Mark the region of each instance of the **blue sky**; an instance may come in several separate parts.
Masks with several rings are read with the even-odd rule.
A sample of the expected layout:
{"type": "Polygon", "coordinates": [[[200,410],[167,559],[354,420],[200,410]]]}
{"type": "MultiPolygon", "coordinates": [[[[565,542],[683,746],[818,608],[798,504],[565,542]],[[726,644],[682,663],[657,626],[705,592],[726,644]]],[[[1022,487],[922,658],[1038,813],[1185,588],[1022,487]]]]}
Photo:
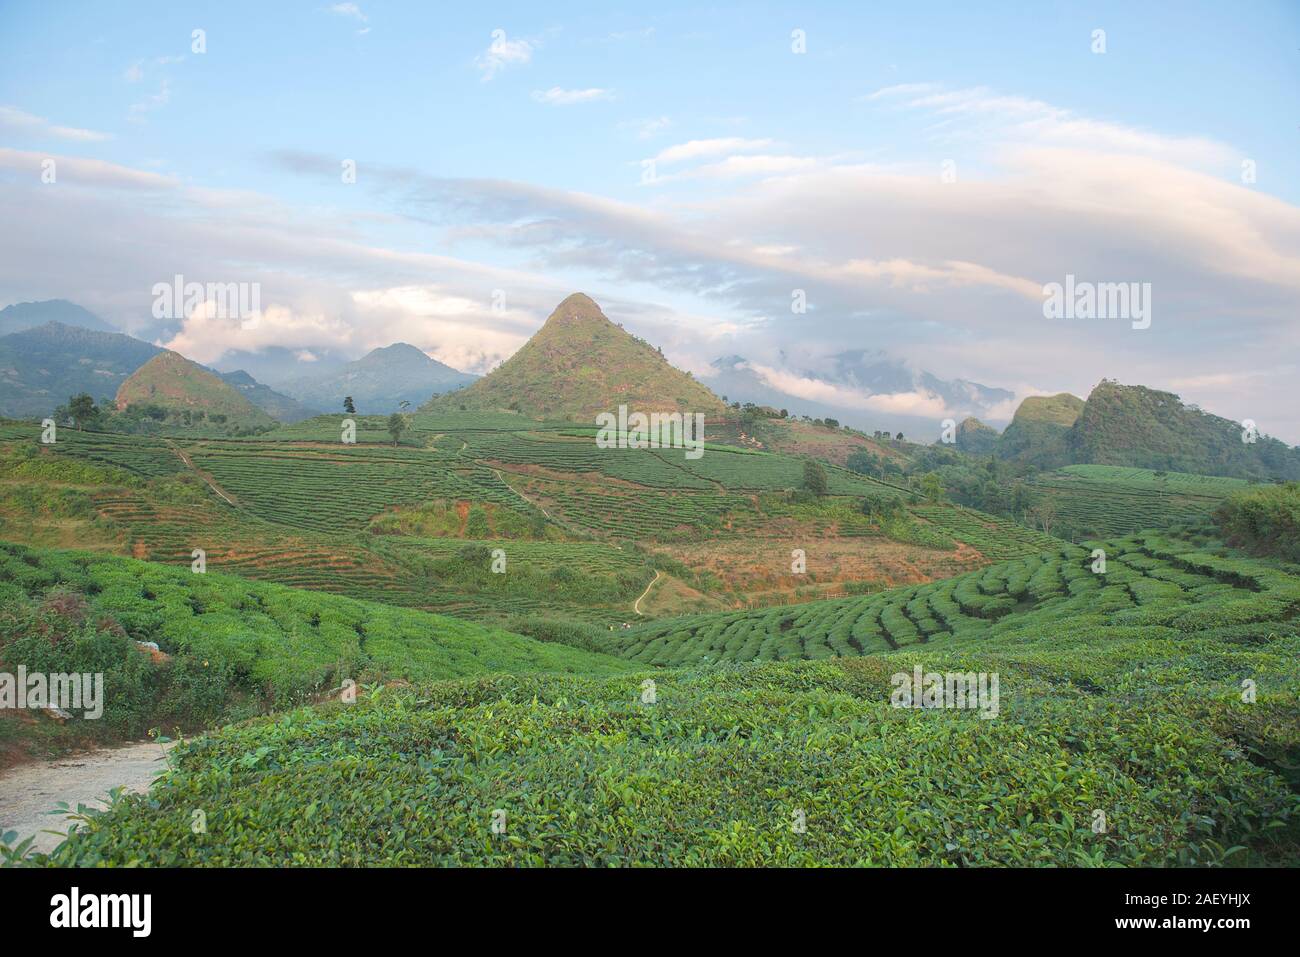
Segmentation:
{"type": "Polygon", "coordinates": [[[796,397],[923,417],[950,413],[924,393],[876,396],[824,376],[827,357],[842,349],[881,349],[917,368],[1028,393],[1088,390],[1102,375],[1171,389],[1209,408],[1299,442],[1300,142],[1300,6],[1293,3],[720,4],[225,3],[6,3],[0,6],[0,211],[27,229],[5,229],[0,300],[70,297],[126,329],[215,364],[231,352],[282,348],[353,355],[400,337],[460,367],[484,371],[516,349],[565,292],[578,288],[700,376],[718,355],[742,354],[764,380],[796,397]],[[1035,289],[1068,273],[1102,282],[1152,282],[1155,314],[1151,329],[1044,322],[1035,289]],[[253,333],[195,317],[162,326],[150,317],[151,285],[178,272],[201,281],[260,281],[267,320],[253,333]],[[39,183],[40,158],[58,160],[59,183],[39,183]],[[792,289],[807,290],[809,313],[790,314],[792,289]],[[357,183],[340,182],[341,160],[357,161],[357,183]],[[806,53],[793,52],[791,31],[804,30],[806,53]],[[205,30],[206,52],[191,49],[193,29],[205,30]],[[1095,29],[1105,30],[1105,53],[1092,52],[1095,29]],[[1255,181],[1242,182],[1242,162],[1254,163],[1255,181]]]}

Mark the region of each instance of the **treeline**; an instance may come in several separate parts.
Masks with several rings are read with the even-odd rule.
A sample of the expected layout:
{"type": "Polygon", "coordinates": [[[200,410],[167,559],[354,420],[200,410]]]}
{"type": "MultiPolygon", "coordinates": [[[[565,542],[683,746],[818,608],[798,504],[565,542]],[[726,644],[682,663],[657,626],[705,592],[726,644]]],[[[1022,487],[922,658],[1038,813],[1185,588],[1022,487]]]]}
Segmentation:
{"type": "Polygon", "coordinates": [[[140,435],[158,434],[174,429],[202,429],[236,437],[256,435],[271,430],[277,426],[254,426],[234,420],[224,413],[210,412],[200,409],[181,409],[165,407],[154,403],[134,403],[123,410],[116,409],[114,401],[104,396],[97,404],[87,392],[70,397],[66,404],[58,406],[50,416],[57,425],[85,431],[140,435]]]}

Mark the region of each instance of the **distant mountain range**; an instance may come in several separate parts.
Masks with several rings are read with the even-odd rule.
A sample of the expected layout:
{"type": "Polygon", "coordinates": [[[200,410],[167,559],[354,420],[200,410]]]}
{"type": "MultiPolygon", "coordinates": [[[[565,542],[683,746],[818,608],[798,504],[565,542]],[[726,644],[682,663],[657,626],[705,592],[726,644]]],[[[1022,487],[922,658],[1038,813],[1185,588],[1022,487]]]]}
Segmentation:
{"type": "Polygon", "coordinates": [[[724,408],[720,399],[704,385],[667,362],[660,351],[609,320],[590,297],[576,292],[559,304],[541,328],[518,351],[497,368],[462,391],[427,402],[425,409],[463,408],[476,410],[515,411],[536,417],[591,422],[598,413],[616,411],[619,405],[627,405],[630,412],[678,411],[720,415],[724,408]]]}
{"type": "Polygon", "coordinates": [[[43,325],[0,337],[0,414],[18,418],[46,416],[74,395],[85,391],[97,401],[114,396],[120,386],[130,375],[162,350],[125,334],[97,331],[49,321],[43,325]]]}
{"type": "Polygon", "coordinates": [[[279,384],[282,390],[302,402],[328,412],[342,412],[344,397],[351,396],[358,414],[387,414],[398,410],[404,400],[414,408],[435,395],[460,389],[477,380],[477,376],[461,372],[433,359],[417,347],[399,342],[372,351],[358,360],[347,363],[332,374],[306,376],[279,384]]]}
{"type": "Polygon", "coordinates": [[[101,332],[119,332],[117,330],[81,306],[64,300],[48,300],[15,303],[0,310],[0,336],[27,330],[53,322],[101,332]]]}
{"type": "Polygon", "coordinates": [[[264,411],[279,422],[292,423],[304,420],[321,414],[321,410],[312,408],[257,381],[245,371],[241,370],[225,373],[209,370],[246,397],[251,403],[264,411]]]}
{"type": "MultiPolygon", "coordinates": [[[[83,307],[61,300],[15,303],[0,312],[0,415],[23,418],[47,415],[77,393],[89,393],[98,402],[115,397],[124,381],[164,349],[117,331],[83,307]]],[[[220,378],[253,405],[280,422],[292,423],[328,411],[341,411],[344,397],[352,396],[359,413],[395,412],[404,400],[415,407],[433,395],[460,388],[478,378],[437,362],[415,347],[398,343],[373,351],[352,363],[323,351],[309,376],[300,374],[305,364],[294,351],[273,347],[262,353],[238,353],[221,362],[229,371],[202,368],[220,378]],[[292,368],[300,373],[286,388],[271,388],[244,368],[230,366],[233,360],[274,372],[292,368]]]]}
{"type": "Polygon", "coordinates": [[[928,372],[915,370],[880,351],[849,350],[828,356],[816,369],[770,369],[736,354],[713,360],[707,384],[729,400],[787,409],[818,418],[829,417],[863,430],[899,430],[937,436],[943,414],[937,414],[941,407],[958,419],[997,413],[1014,399],[1014,392],[961,379],[944,380],[928,372]]]}

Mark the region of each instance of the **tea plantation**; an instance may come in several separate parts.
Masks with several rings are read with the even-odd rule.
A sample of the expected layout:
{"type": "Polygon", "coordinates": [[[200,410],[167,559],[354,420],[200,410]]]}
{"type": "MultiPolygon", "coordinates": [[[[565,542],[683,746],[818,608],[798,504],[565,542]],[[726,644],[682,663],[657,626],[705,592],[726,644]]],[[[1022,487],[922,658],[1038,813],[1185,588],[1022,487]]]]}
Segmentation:
{"type": "MultiPolygon", "coordinates": [[[[975,640],[934,639],[867,657],[650,671],[610,678],[541,675],[468,679],[256,720],[183,745],[169,774],[147,798],[127,798],[61,847],[47,863],[87,865],[879,865],[886,866],[1295,864],[1297,759],[1300,754],[1300,639],[1287,619],[1298,596],[1262,567],[1215,566],[1197,553],[1184,551],[1187,584],[1224,575],[1222,597],[1161,598],[1133,606],[1111,625],[1105,614],[1045,617],[1051,599],[1028,599],[1038,611],[1009,610],[975,640]],[[969,710],[891,708],[891,676],[918,666],[937,671],[997,672],[1001,683],[1000,713],[990,721],[969,710]],[[207,832],[196,836],[189,827],[195,807],[207,814],[207,832]],[[1270,605],[1245,612],[1238,590],[1270,605]],[[1258,689],[1249,704],[1242,697],[1247,679],[1258,689]]],[[[1132,574],[1127,584],[1157,588],[1160,577],[1132,574]]]]}

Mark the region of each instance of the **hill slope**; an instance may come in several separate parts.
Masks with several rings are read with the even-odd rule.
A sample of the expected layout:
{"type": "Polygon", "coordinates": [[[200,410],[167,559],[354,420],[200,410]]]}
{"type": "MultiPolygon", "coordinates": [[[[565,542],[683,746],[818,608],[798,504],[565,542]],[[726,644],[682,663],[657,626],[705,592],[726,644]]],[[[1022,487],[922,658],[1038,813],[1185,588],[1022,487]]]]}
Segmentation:
{"type": "MultiPolygon", "coordinates": [[[[1148,539],[1119,542],[1113,580],[1094,581],[1085,550],[993,567],[977,576],[991,591],[968,588],[932,606],[954,623],[967,614],[976,627],[901,646],[873,645],[873,656],[832,662],[781,662],[649,672],[604,678],[534,675],[466,679],[349,707],[331,705],[233,727],[178,749],[176,770],[147,797],[129,797],[68,841],[52,859],[60,864],[569,865],[841,866],[1136,865],[1295,864],[1298,636],[1285,614],[1300,601],[1298,580],[1266,565],[1215,558],[1192,547],[1148,539]],[[896,692],[918,668],[927,676],[996,676],[1000,687],[991,697],[900,707],[896,692]],[[209,808],[205,840],[193,841],[188,822],[194,805],[209,808]],[[1026,612],[995,595],[997,581],[1022,594],[1026,612]],[[1242,702],[1241,676],[1258,684],[1258,702],[1242,702]],[[1022,578],[1035,560],[1070,582],[1037,573],[1022,578]],[[491,836],[502,811],[510,840],[491,836]],[[1093,831],[1097,808],[1105,809],[1109,827],[1093,831]]],[[[667,624],[626,633],[643,661],[668,659],[675,644],[738,649],[746,640],[723,616],[708,616],[710,641],[675,636],[667,624]]],[[[778,646],[826,634],[805,615],[835,602],[779,611],[796,625],[768,636],[778,646]]],[[[898,609],[901,629],[909,588],[865,600],[898,609]]],[[[831,631],[831,640],[850,639],[857,628],[831,631]]]]}
{"type": "Polygon", "coordinates": [[[1011,422],[1001,435],[996,447],[998,457],[1028,462],[1045,467],[1055,467],[1070,463],[1068,437],[1071,428],[1079,417],[1085,405],[1085,401],[1067,392],[1051,396],[1031,396],[1022,401],[1011,422]]]}
{"type": "Polygon", "coordinates": [[[175,352],[164,351],[145,363],[119,387],[115,400],[118,409],[123,410],[134,404],[152,404],[176,411],[203,412],[210,421],[214,415],[224,416],[226,421],[251,426],[272,426],[274,420],[233,387],[216,375],[175,352]]]}
{"type": "Polygon", "coordinates": [[[278,421],[284,423],[294,423],[319,415],[319,410],[311,408],[259,382],[242,369],[228,373],[214,372],[218,377],[244,395],[248,400],[278,421]]]}
{"type": "Polygon", "coordinates": [[[1243,425],[1184,405],[1177,395],[1140,386],[1128,386],[1104,379],[1092,392],[1072,428],[1068,440],[1071,459],[1078,463],[1124,466],[1246,478],[1273,478],[1300,479],[1300,453],[1277,440],[1256,434],[1254,442],[1242,441],[1243,425]]]}
{"type": "Polygon", "coordinates": [[[44,416],[69,400],[69,396],[84,392],[96,400],[114,395],[129,375],[163,350],[125,334],[96,331],[49,321],[44,325],[0,337],[0,415],[15,417],[44,416]]]}
{"type": "Polygon", "coordinates": [[[362,358],[346,364],[336,372],[322,376],[301,377],[283,384],[280,389],[306,404],[332,413],[341,411],[345,397],[351,396],[359,414],[385,414],[398,411],[402,402],[408,402],[413,407],[429,399],[431,395],[460,389],[474,381],[476,376],[456,370],[432,358],[414,346],[401,342],[373,350],[362,358]]]}
{"type": "Polygon", "coordinates": [[[659,351],[613,324],[590,297],[577,292],[560,303],[542,327],[523,347],[494,371],[453,396],[440,397],[426,404],[425,409],[512,410],[539,418],[590,421],[597,413],[614,411],[622,403],[639,412],[671,411],[722,414],[722,401],[707,388],[668,363],[659,351]]]}

